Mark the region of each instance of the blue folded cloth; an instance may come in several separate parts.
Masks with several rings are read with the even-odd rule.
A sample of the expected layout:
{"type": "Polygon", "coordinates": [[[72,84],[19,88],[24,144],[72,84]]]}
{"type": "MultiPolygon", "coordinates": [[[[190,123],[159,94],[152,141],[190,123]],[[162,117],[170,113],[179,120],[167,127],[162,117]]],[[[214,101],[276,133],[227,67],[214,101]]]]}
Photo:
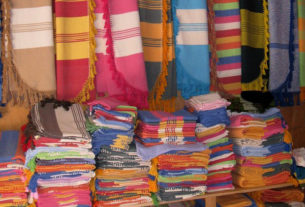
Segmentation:
{"type": "Polygon", "coordinates": [[[212,109],[214,110],[198,111],[200,112],[194,111],[193,113],[194,115],[198,117],[198,118],[197,122],[200,123],[206,127],[211,127],[215,125],[220,124],[230,125],[230,119],[227,113],[226,107],[220,107],[222,108],[212,109]]]}
{"type": "Polygon", "coordinates": [[[166,121],[170,123],[180,120],[182,121],[186,121],[190,122],[191,121],[196,122],[197,118],[196,116],[185,110],[180,110],[173,113],[164,112],[160,111],[138,111],[138,116],[140,120],[146,123],[159,123],[163,121],[166,121]]]}

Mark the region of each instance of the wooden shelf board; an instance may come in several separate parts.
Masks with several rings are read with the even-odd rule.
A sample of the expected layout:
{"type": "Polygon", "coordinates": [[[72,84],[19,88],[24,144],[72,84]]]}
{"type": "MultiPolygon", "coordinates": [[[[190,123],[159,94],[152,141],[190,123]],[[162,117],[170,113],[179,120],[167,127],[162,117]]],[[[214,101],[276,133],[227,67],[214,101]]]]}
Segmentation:
{"type": "MultiPolygon", "coordinates": [[[[191,197],[186,199],[180,200],[170,201],[164,202],[164,201],[159,203],[159,205],[165,204],[176,203],[178,202],[191,200],[202,199],[212,197],[216,197],[229,195],[241,193],[245,193],[259,191],[263,190],[280,188],[289,187],[294,185],[291,183],[284,183],[282,184],[272,185],[259,187],[249,188],[243,188],[237,187],[233,190],[222,191],[218,192],[211,193],[207,193],[203,195],[191,197]]],[[[152,204],[144,204],[146,205],[141,205],[142,207],[147,206],[152,206],[152,204]]]]}

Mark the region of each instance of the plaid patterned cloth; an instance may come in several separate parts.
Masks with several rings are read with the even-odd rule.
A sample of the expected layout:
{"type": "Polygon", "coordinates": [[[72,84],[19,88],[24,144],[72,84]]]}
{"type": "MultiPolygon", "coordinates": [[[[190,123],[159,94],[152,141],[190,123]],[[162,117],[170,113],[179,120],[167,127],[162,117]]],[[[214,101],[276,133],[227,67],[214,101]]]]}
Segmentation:
{"type": "Polygon", "coordinates": [[[90,98],[90,91],[94,90],[95,64],[95,45],[93,20],[94,16],[93,12],[94,6],[94,0],[55,0],[54,4],[55,16],[55,30],[56,54],[57,98],[60,100],[73,100],[77,102],[83,102],[91,98],[95,98],[93,93],[90,98]]]}
{"type": "Polygon", "coordinates": [[[150,110],[161,110],[171,112],[175,111],[175,97],[177,96],[176,81],[176,75],[174,59],[173,34],[173,25],[171,11],[171,0],[158,0],[154,1],[148,0],[138,0],[139,9],[141,25],[141,33],[143,44],[145,65],[149,91],[150,91],[149,100],[150,110]]]}
{"type": "Polygon", "coordinates": [[[53,29],[52,16],[52,6],[51,1],[44,0],[44,1],[27,0],[21,1],[16,0],[6,1],[2,2],[3,12],[3,34],[2,45],[7,45],[2,50],[2,60],[4,61],[3,76],[3,101],[7,102],[12,100],[15,103],[26,106],[30,106],[36,102],[46,97],[51,97],[55,95],[56,87],[54,57],[53,29]]]}

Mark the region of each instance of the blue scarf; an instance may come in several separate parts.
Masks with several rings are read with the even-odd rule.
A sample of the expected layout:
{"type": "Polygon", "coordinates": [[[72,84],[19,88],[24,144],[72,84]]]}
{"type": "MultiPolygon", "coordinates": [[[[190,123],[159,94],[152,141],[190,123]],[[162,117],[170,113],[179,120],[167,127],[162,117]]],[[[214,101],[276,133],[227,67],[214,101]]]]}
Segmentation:
{"type": "Polygon", "coordinates": [[[177,86],[180,91],[183,98],[188,99],[195,96],[209,93],[210,82],[209,57],[208,36],[207,13],[207,5],[206,0],[173,0],[172,5],[174,29],[175,51],[176,54],[177,86]]]}

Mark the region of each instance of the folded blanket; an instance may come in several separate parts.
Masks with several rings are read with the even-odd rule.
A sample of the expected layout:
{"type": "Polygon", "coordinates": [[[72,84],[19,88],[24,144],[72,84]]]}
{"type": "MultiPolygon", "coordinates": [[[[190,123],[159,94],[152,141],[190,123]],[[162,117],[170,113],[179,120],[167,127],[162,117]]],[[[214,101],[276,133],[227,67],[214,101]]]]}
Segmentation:
{"type": "Polygon", "coordinates": [[[149,123],[161,123],[159,122],[173,123],[173,124],[177,122],[178,121],[191,121],[195,122],[197,119],[197,117],[193,115],[189,112],[185,110],[180,110],[173,113],[169,113],[160,111],[139,111],[139,115],[138,113],[139,118],[142,122],[149,123]]]}
{"type": "Polygon", "coordinates": [[[18,131],[2,131],[4,132],[0,132],[0,163],[13,162],[17,161],[25,163],[25,160],[24,154],[22,150],[22,145],[20,137],[18,131]]]}

